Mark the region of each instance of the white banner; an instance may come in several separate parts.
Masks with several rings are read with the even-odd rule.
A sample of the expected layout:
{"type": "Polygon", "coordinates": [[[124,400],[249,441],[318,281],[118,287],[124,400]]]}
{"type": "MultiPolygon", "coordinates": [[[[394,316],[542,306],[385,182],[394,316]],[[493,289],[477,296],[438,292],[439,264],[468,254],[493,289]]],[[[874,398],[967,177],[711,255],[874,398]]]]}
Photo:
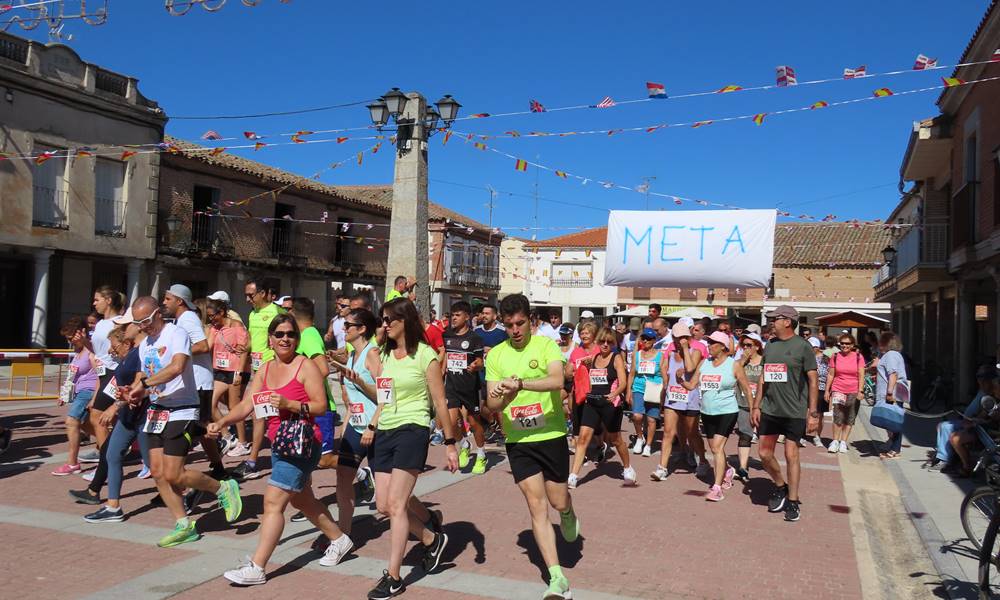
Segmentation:
{"type": "Polygon", "coordinates": [[[708,210],[704,211],[611,211],[608,226],[605,285],[649,287],[767,287],[772,273],[774,237],[776,218],[776,210],[708,210]]]}

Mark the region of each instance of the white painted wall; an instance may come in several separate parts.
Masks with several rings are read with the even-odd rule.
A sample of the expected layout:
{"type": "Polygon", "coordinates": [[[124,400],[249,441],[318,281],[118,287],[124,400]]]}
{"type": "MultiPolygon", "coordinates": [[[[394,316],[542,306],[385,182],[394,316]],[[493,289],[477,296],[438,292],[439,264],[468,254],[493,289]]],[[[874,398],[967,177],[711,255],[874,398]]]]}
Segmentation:
{"type": "Polygon", "coordinates": [[[588,257],[586,250],[562,250],[557,257],[555,249],[540,248],[537,254],[531,253],[526,255],[527,269],[527,295],[532,304],[570,307],[570,317],[575,319],[580,311],[571,309],[585,307],[604,307],[607,313],[617,305],[618,287],[603,285],[606,253],[603,249],[594,249],[588,257]],[[588,287],[556,287],[552,285],[553,278],[558,276],[561,268],[564,276],[571,276],[574,269],[581,278],[589,268],[592,272],[592,284],[588,287]]]}

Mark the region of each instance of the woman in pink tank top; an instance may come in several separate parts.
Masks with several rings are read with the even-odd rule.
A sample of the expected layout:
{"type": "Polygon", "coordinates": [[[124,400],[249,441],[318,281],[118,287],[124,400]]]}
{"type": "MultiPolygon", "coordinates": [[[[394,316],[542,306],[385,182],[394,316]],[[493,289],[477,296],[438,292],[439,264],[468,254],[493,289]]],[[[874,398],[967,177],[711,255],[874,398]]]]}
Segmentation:
{"type": "Polygon", "coordinates": [[[279,314],[269,323],[268,342],[276,356],[257,372],[242,403],[227,416],[209,425],[209,433],[216,437],[234,423],[244,421],[253,411],[258,417],[267,418],[267,434],[272,442],[272,471],[264,497],[264,513],[261,519],[260,536],[252,559],[242,562],[237,568],[223,573],[228,580],[241,585],[256,585],[267,582],[264,569],[281,537],[285,521],[284,512],[289,503],[299,510],[331,541],[320,561],[323,566],[334,566],[354,547],[351,539],[339,529],[326,506],[317,500],[311,488],[310,475],[317,467],[321,454],[321,433],[313,418],[324,413],[328,407],[323,378],[315,363],[296,353],[300,330],[290,314],[279,314]],[[300,455],[292,456],[283,455],[274,444],[280,425],[298,419],[308,420],[311,433],[307,447],[300,455]]]}

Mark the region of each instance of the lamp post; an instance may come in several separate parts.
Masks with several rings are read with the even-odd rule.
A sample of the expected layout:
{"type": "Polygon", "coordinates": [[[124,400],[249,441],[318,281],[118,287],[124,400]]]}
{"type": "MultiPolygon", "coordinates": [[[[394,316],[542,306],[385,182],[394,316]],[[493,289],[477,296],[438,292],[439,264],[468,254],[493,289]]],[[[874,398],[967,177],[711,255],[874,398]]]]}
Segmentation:
{"type": "Polygon", "coordinates": [[[395,122],[396,148],[386,282],[386,290],[392,288],[395,278],[400,275],[416,278],[416,306],[425,319],[429,316],[430,300],[428,269],[429,256],[428,243],[428,188],[427,141],[435,132],[450,127],[461,105],[448,94],[435,103],[436,107],[430,106],[422,95],[416,92],[403,93],[397,88],[393,88],[381,98],[367,106],[374,125],[379,131],[383,131],[391,118],[395,122]]]}

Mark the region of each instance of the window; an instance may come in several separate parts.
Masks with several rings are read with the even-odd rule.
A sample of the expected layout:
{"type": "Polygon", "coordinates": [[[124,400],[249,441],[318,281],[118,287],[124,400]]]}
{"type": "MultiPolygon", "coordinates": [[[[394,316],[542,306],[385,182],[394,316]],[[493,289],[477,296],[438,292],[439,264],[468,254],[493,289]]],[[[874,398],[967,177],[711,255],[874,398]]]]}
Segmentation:
{"type": "Polygon", "coordinates": [[[220,193],[219,189],[206,186],[195,185],[192,194],[192,206],[193,210],[191,239],[194,246],[200,250],[210,250],[217,237],[217,219],[208,214],[217,210],[220,193]]]}
{"type": "Polygon", "coordinates": [[[99,235],[124,236],[124,199],[123,194],[126,165],[122,162],[98,158],[96,162],[95,171],[95,232],[99,235]]]}
{"type": "Polygon", "coordinates": [[[67,184],[65,176],[67,163],[64,151],[60,149],[37,145],[34,149],[36,155],[41,157],[48,153],[62,153],[46,159],[39,164],[37,158],[33,168],[33,205],[32,222],[34,226],[49,227],[68,229],[68,199],[67,184]]]}
{"type": "Polygon", "coordinates": [[[977,152],[978,148],[977,141],[977,135],[974,133],[965,138],[964,167],[964,181],[969,190],[970,224],[970,238],[973,243],[979,241],[978,223],[980,210],[977,186],[978,182],[977,172],[978,160],[977,152]]]}
{"type": "Polygon", "coordinates": [[[281,203],[276,203],[275,208],[275,219],[272,223],[272,235],[271,246],[272,254],[276,256],[283,255],[290,255],[292,247],[292,222],[284,218],[294,219],[294,206],[281,203]]]}
{"type": "Polygon", "coordinates": [[[551,287],[568,288],[588,288],[593,286],[593,263],[553,263],[551,267],[552,268],[550,282],[551,287]]]}

